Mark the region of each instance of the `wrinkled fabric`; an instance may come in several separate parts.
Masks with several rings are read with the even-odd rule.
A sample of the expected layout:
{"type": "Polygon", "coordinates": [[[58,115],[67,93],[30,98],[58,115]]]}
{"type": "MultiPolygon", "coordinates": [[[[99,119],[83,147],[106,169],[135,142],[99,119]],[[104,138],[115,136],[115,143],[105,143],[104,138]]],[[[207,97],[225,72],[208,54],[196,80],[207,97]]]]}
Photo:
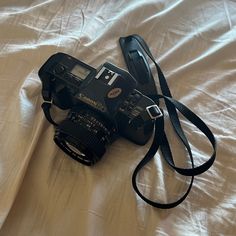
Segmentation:
{"type": "MultiPolygon", "coordinates": [[[[98,235],[133,235],[137,236],[146,235],[235,235],[236,199],[236,137],[236,54],[236,2],[228,0],[214,0],[184,1],[178,0],[138,1],[134,0],[108,1],[104,0],[92,1],[75,0],[71,1],[55,0],[40,1],[34,0],[11,1],[3,0],[0,3],[0,197],[0,235],[14,236],[37,235],[98,235]],[[201,117],[215,134],[218,144],[217,157],[213,166],[205,173],[196,177],[191,193],[183,203],[174,209],[166,210],[155,209],[141,200],[132,189],[131,178],[134,169],[147,151],[151,141],[146,146],[138,146],[123,138],[119,139],[109,147],[102,160],[93,167],[84,166],[74,161],[61,151],[53,142],[54,128],[46,120],[41,109],[41,83],[37,73],[42,64],[53,54],[57,52],[67,53],[94,67],[108,61],[122,68],[126,68],[118,41],[119,37],[134,33],[138,34],[144,38],[165,74],[173,96],[190,108],[201,117]]],[[[171,171],[158,153],[139,175],[138,184],[142,192],[151,199],[161,202],[175,201],[186,190],[189,179],[171,171]]],[[[208,159],[211,152],[210,146],[203,134],[196,128],[181,117],[182,123],[193,150],[195,164],[199,165],[208,159]]],[[[172,129],[166,115],[166,131],[170,141],[176,165],[185,166],[187,162],[186,154],[172,129]]],[[[154,72],[156,84],[160,92],[157,76],[154,72]]]]}

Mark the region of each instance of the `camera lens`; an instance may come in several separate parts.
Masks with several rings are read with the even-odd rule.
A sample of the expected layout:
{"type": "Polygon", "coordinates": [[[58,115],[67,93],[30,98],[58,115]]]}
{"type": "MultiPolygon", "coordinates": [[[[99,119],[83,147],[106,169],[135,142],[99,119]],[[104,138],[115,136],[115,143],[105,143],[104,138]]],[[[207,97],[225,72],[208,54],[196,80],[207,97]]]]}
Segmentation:
{"type": "Polygon", "coordinates": [[[116,128],[104,119],[100,115],[89,109],[85,108],[76,107],[71,110],[68,114],[67,118],[59,124],[56,128],[54,139],[55,143],[65,152],[71,157],[76,160],[86,165],[92,165],[101,159],[104,154],[106,150],[106,146],[111,143],[115,139],[116,135],[116,128]]]}

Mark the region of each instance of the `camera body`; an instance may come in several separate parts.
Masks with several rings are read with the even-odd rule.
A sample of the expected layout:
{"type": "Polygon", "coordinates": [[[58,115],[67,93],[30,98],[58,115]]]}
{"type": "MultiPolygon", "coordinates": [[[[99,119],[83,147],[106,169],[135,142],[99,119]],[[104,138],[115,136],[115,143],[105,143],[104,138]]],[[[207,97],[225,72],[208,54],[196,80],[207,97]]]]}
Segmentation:
{"type": "Polygon", "coordinates": [[[66,120],[61,122],[56,129],[56,133],[54,137],[55,142],[65,151],[71,156],[81,162],[76,155],[82,156],[97,156],[93,161],[89,161],[83,164],[93,164],[105,153],[105,147],[107,143],[112,143],[118,136],[122,136],[139,145],[143,145],[148,141],[152,134],[154,127],[154,120],[158,117],[162,115],[158,107],[154,101],[137,90],[138,83],[128,72],[113,65],[107,62],[96,69],[69,55],[62,53],[58,53],[51,56],[39,70],[39,76],[42,82],[42,95],[45,101],[51,100],[51,103],[64,110],[70,109],[66,120]],[[96,153],[92,149],[92,153],[89,153],[94,146],[103,146],[103,149],[96,153]],[[75,149],[80,151],[77,155],[75,149]],[[97,137],[96,141],[93,140],[97,137]]]}

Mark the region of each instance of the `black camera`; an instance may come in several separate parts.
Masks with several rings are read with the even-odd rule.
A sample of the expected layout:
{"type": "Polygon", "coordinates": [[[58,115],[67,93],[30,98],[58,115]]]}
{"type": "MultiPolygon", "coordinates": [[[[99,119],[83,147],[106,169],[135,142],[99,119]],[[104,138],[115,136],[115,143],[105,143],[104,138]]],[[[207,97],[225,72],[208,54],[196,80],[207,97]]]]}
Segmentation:
{"type": "Polygon", "coordinates": [[[97,162],[102,157],[105,152],[107,145],[112,143],[117,137],[122,136],[139,145],[143,145],[148,141],[152,134],[154,127],[154,120],[162,114],[159,108],[154,101],[137,90],[138,83],[128,72],[119,68],[108,62],[104,63],[97,70],[81,61],[63,53],[57,53],[49,58],[39,71],[39,76],[42,82],[42,95],[45,100],[64,110],[69,109],[67,117],[55,127],[55,133],[54,140],[57,145],[70,156],[74,159],[86,165],[91,165],[97,162]]]}

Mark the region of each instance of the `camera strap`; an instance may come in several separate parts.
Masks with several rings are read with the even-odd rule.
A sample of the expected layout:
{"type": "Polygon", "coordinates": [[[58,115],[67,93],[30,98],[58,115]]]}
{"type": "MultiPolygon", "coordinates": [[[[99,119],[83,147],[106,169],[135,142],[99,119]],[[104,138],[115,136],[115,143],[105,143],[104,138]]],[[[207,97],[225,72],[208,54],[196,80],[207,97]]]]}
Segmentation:
{"type": "Polygon", "coordinates": [[[41,106],[43,110],[45,116],[48,121],[55,126],[59,125],[53,120],[53,119],[51,115],[50,111],[52,104],[52,102],[48,101],[44,101],[41,106]]]}
{"type": "MultiPolygon", "coordinates": [[[[120,39],[120,43],[126,62],[128,69],[132,68],[133,71],[137,68],[137,64],[144,67],[148,66],[148,63],[144,62],[140,64],[140,59],[147,61],[146,54],[155,65],[157,72],[162,95],[156,94],[155,99],[153,98],[158,105],[160,99],[164,99],[169,117],[174,130],[185,147],[191,162],[191,168],[180,168],[175,165],[170,146],[164,130],[164,115],[161,117],[155,120],[155,131],[153,141],[149,150],[137,166],[134,171],[132,178],[132,184],[135,191],[145,202],[155,207],[165,209],[172,208],[180,204],[188,195],[192,187],[194,176],[198,175],[209,169],[215,160],[216,152],[216,141],[214,135],[208,127],[197,115],[184,105],[173,98],[172,96],[165,77],[159,66],[152,55],[145,41],[138,35],[131,35],[120,39]],[[182,175],[186,176],[190,176],[190,179],[188,187],[185,193],[176,201],[169,203],[161,203],[153,201],[143,195],[140,191],[137,185],[137,179],[139,171],[151,160],[153,159],[159,148],[166,163],[177,172],[182,175]],[[212,153],[209,159],[204,163],[199,166],[195,167],[192,151],[187,138],[183,130],[179,119],[178,112],[179,112],[202,132],[208,139],[212,147],[212,153]],[[139,57],[136,59],[130,55],[137,49],[139,57]],[[132,47],[131,45],[132,40],[132,47]]],[[[153,80],[153,77],[149,77],[149,80],[153,80]]],[[[146,69],[143,70],[150,71],[150,68],[146,69]]],[[[131,71],[133,75],[137,72],[131,71]]]]}

